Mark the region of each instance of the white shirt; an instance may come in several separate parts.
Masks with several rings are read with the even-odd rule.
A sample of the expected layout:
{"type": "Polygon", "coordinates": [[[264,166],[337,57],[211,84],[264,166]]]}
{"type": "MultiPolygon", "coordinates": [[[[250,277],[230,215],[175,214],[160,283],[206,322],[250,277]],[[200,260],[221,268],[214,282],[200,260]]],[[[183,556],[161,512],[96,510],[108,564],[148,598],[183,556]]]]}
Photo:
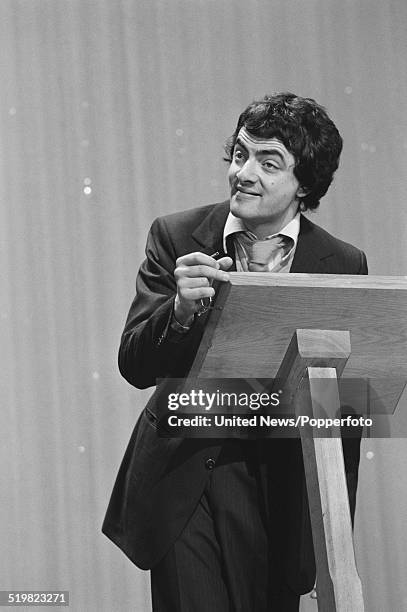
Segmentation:
{"type": "MultiPolygon", "coordinates": [[[[268,239],[279,234],[281,234],[289,237],[295,242],[285,259],[284,264],[278,272],[289,272],[291,267],[297,245],[300,228],[300,212],[298,212],[294,218],[284,227],[280,231],[265,238],[268,239]]],[[[230,211],[224,227],[223,238],[223,244],[224,252],[226,252],[226,241],[227,237],[237,232],[245,231],[252,235],[254,238],[258,238],[245,227],[243,220],[235,216],[230,211]]],[[[236,264],[237,271],[244,271],[237,251],[235,246],[236,264]]]]}

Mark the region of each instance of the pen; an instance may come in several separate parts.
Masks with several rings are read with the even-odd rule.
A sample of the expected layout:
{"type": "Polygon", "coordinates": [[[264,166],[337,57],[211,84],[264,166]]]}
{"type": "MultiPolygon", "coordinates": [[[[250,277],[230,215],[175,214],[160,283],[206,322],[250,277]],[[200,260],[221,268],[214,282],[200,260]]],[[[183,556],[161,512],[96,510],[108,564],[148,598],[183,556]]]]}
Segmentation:
{"type": "MultiPolygon", "coordinates": [[[[197,314],[198,317],[205,313],[206,312],[211,308],[212,308],[213,299],[212,297],[209,297],[205,298],[201,298],[200,301],[201,307],[197,314]]],[[[210,255],[210,257],[215,258],[219,256],[221,252],[217,251],[216,252],[210,255]]]]}

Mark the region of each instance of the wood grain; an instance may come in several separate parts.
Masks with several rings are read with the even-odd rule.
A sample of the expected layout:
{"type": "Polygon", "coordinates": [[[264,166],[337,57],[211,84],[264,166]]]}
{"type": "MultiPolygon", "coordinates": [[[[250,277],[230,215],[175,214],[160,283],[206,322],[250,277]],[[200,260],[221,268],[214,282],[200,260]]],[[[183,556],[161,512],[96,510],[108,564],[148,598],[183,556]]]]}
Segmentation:
{"type": "Polygon", "coordinates": [[[340,376],[351,353],[350,336],[348,331],[331,330],[333,331],[300,329],[295,331],[277,373],[278,386],[284,388],[284,396],[287,403],[291,404],[302,379],[305,375],[307,366],[315,367],[334,368],[340,376]]]}
{"type": "MultiPolygon", "coordinates": [[[[341,439],[338,431],[331,431],[339,437],[328,438],[311,435],[302,430],[301,435],[314,544],[317,572],[318,612],[364,612],[362,588],[355,561],[349,505],[341,439]]],[[[302,403],[305,398],[310,404],[311,412],[315,417],[322,416],[335,417],[339,410],[339,399],[336,368],[321,368],[307,367],[308,378],[303,379],[302,386],[307,388],[308,394],[302,389],[300,395],[302,403]]],[[[299,409],[303,412],[306,407],[300,405],[299,409]]]]}
{"type": "Polygon", "coordinates": [[[349,330],[352,352],[343,373],[344,377],[371,379],[377,404],[383,404],[382,412],[392,412],[407,382],[407,277],[289,274],[231,273],[231,281],[220,286],[215,305],[217,309],[211,325],[211,317],[196,359],[200,367],[193,366],[192,371],[203,377],[238,377],[259,378],[276,377],[282,359],[296,329],[349,330]]]}

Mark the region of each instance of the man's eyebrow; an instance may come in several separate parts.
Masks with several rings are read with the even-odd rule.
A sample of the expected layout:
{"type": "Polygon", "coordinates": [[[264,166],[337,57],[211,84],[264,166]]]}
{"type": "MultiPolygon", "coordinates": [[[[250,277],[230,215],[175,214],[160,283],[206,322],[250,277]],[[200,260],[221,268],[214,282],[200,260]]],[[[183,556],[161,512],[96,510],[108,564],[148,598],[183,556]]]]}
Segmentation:
{"type": "MultiPolygon", "coordinates": [[[[256,150],[256,155],[274,155],[278,156],[281,160],[282,162],[286,163],[285,157],[283,155],[278,149],[271,147],[270,148],[257,151],[256,150]]],[[[244,143],[238,138],[237,138],[234,146],[238,145],[247,152],[248,150],[244,143]]]]}

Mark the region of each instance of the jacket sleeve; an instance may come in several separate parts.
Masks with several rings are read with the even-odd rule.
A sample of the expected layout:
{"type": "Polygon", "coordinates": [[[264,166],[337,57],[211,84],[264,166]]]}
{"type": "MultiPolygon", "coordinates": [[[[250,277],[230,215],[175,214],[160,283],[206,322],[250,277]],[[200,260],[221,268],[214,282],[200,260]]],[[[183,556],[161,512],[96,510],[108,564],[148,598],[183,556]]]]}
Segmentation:
{"type": "Polygon", "coordinates": [[[360,267],[358,273],[359,274],[363,274],[367,275],[368,273],[368,269],[366,256],[364,252],[362,251],[360,251],[360,267]]]}
{"type": "Polygon", "coordinates": [[[167,377],[181,378],[185,375],[193,361],[203,331],[201,322],[196,321],[187,334],[178,334],[170,328],[176,292],[176,283],[173,275],[177,255],[166,226],[162,218],[154,221],[149,233],[145,252],[146,258],[141,265],[136,282],[136,295],[132,303],[121,339],[119,351],[119,368],[121,373],[129,383],[139,388],[145,388],[156,384],[156,379],[167,377]]]}

